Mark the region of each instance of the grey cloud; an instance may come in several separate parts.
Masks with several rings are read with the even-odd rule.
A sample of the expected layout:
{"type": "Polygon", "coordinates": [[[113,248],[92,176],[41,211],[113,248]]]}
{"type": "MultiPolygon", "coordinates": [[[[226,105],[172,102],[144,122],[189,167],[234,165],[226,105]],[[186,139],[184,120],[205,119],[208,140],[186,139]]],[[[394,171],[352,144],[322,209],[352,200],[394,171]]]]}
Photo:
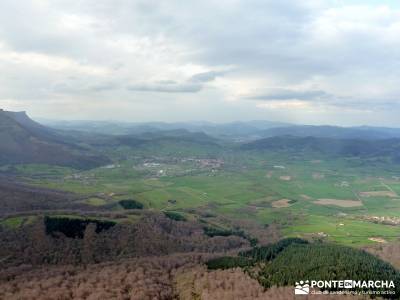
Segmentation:
{"type": "Polygon", "coordinates": [[[223,75],[223,72],[210,71],[208,72],[200,73],[193,75],[190,79],[190,81],[195,82],[209,82],[214,80],[219,76],[223,75]]]}
{"type": "MultiPolygon", "coordinates": [[[[214,102],[221,101],[221,106],[230,111],[232,118],[241,118],[246,107],[254,114],[256,103],[246,100],[265,101],[290,101],[294,99],[308,101],[310,105],[327,105],[345,109],[375,108],[388,113],[399,112],[400,90],[398,86],[400,53],[399,49],[398,8],[376,9],[368,0],[359,7],[343,2],[319,0],[284,0],[192,1],[122,0],[48,1],[3,0],[0,4],[0,73],[0,99],[55,99],[54,94],[71,103],[82,93],[87,103],[95,103],[99,99],[120,99],[133,111],[142,104],[139,97],[131,91],[160,93],[156,96],[149,93],[144,96],[159,104],[169,101],[184,101],[188,99],[187,94],[205,105],[204,111],[212,111],[214,102]],[[3,47],[18,53],[44,54],[62,60],[53,62],[51,68],[44,68],[46,60],[31,65],[1,53],[3,47]],[[79,64],[105,69],[104,74],[92,73],[82,75],[73,66],[63,68],[64,58],[79,64]],[[293,89],[292,86],[311,86],[310,90],[293,89]],[[191,76],[197,70],[213,70],[191,76]],[[152,81],[148,78],[168,78],[162,81],[152,81]],[[235,101],[224,100],[236,100],[241,103],[235,112],[235,101]],[[224,76],[224,80],[212,82],[219,76],[224,76]],[[220,72],[215,70],[235,70],[230,72],[220,72]],[[211,83],[214,89],[206,89],[211,83]],[[262,86],[273,87],[263,90],[262,86]],[[248,95],[241,98],[237,95],[248,95]]],[[[192,108],[191,116],[189,107],[184,114],[185,118],[197,117],[198,108],[192,108]]],[[[107,104],[105,100],[102,104],[107,114],[107,104]]]]}
{"type": "Polygon", "coordinates": [[[98,93],[110,91],[116,92],[120,87],[119,83],[108,81],[102,82],[98,82],[94,79],[88,80],[90,78],[82,78],[72,77],[67,80],[60,80],[51,85],[48,90],[54,93],[71,94],[71,95],[82,94],[98,93]]]}
{"type": "Polygon", "coordinates": [[[399,99],[394,97],[390,98],[357,97],[351,96],[347,97],[335,95],[321,90],[304,90],[282,89],[274,89],[263,90],[263,93],[259,93],[254,95],[243,97],[249,100],[280,102],[278,101],[293,101],[298,100],[312,103],[318,105],[324,105],[338,108],[342,108],[350,110],[365,111],[377,110],[381,111],[396,110],[400,108],[400,103],[399,99]]]}
{"type": "Polygon", "coordinates": [[[106,91],[115,90],[119,88],[119,84],[118,83],[110,82],[103,82],[105,83],[101,83],[95,84],[89,87],[90,90],[97,92],[106,91]]]}
{"type": "Polygon", "coordinates": [[[328,104],[341,108],[354,109],[364,111],[362,110],[369,111],[397,111],[400,107],[400,103],[399,99],[395,98],[364,98],[344,97],[340,97],[333,100],[328,104]]]}
{"type": "Polygon", "coordinates": [[[173,80],[162,80],[152,83],[147,83],[131,84],[126,88],[131,91],[152,92],[175,93],[196,93],[202,90],[207,82],[213,81],[217,77],[223,74],[222,72],[211,71],[195,74],[185,81],[180,83],[173,80]]]}
{"type": "Polygon", "coordinates": [[[194,93],[198,92],[202,89],[202,85],[193,83],[174,83],[168,82],[170,83],[158,83],[136,84],[132,84],[127,87],[127,89],[131,91],[147,92],[151,92],[174,93],[194,93]]]}
{"type": "Polygon", "coordinates": [[[161,80],[156,82],[157,84],[166,85],[170,84],[173,85],[178,83],[174,80],[161,80]]]}
{"type": "Polygon", "coordinates": [[[257,100],[269,101],[290,100],[300,100],[307,101],[324,100],[331,99],[333,96],[321,90],[309,90],[303,91],[287,89],[280,89],[274,88],[276,89],[269,89],[261,93],[254,95],[245,97],[246,99],[257,100]]]}

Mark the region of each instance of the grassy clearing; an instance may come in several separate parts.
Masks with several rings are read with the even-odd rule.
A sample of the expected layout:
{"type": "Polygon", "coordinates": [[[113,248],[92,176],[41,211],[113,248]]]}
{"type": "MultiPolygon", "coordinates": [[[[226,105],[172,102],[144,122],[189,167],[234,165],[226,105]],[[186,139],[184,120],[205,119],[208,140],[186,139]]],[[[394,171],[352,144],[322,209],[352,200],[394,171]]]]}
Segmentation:
{"type": "Polygon", "coordinates": [[[107,204],[107,200],[106,202],[104,199],[92,197],[93,198],[91,198],[86,199],[82,202],[93,206],[101,206],[107,204]]]}
{"type": "Polygon", "coordinates": [[[375,243],[368,238],[375,237],[379,237],[389,241],[397,240],[400,236],[400,228],[393,226],[379,224],[346,218],[330,217],[325,217],[313,215],[307,217],[302,221],[296,221],[294,225],[284,229],[284,235],[292,237],[308,237],[312,236],[317,237],[324,237],[331,241],[351,246],[360,246],[373,243],[375,243]]]}
{"type": "Polygon", "coordinates": [[[11,217],[13,218],[8,218],[1,221],[0,220],[0,224],[6,227],[12,228],[16,228],[21,226],[24,220],[24,218],[22,217],[11,217]]]}
{"type": "Polygon", "coordinates": [[[0,225],[10,228],[17,228],[21,226],[22,225],[27,225],[33,223],[36,219],[38,217],[34,216],[23,216],[19,217],[11,217],[1,220],[0,221],[0,225]]]}

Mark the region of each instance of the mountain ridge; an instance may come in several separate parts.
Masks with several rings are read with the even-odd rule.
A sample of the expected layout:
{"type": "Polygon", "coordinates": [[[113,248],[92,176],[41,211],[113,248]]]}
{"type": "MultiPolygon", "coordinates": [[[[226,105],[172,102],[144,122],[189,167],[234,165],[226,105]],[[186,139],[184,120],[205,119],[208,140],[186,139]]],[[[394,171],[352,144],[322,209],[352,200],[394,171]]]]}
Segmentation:
{"type": "Polygon", "coordinates": [[[63,137],[56,132],[30,119],[25,112],[12,112],[0,110],[0,140],[2,141],[0,145],[0,165],[30,163],[38,163],[54,165],[67,166],[78,168],[90,168],[109,163],[109,159],[101,155],[93,154],[77,145],[64,141],[63,137]]]}

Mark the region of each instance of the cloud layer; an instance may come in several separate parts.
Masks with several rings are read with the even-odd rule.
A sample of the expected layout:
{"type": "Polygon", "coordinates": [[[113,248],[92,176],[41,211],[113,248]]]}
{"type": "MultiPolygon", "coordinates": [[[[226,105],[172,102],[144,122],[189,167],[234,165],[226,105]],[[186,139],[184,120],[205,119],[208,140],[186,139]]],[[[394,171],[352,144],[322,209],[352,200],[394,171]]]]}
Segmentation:
{"type": "Polygon", "coordinates": [[[108,0],[59,1],[41,0],[2,0],[0,6],[0,108],[26,110],[38,117],[75,119],[119,119],[139,121],[154,120],[178,121],[194,119],[225,121],[244,119],[266,119],[292,121],[305,123],[370,124],[400,126],[398,119],[400,92],[398,81],[400,70],[400,8],[396,1],[272,0],[206,0],[202,1],[108,0]]]}

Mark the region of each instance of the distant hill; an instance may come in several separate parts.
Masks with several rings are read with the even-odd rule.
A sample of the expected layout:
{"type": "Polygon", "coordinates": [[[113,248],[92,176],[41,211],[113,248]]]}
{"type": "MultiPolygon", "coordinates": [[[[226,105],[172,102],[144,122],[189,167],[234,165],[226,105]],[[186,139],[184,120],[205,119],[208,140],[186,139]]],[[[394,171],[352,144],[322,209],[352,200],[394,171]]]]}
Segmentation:
{"type": "Polygon", "coordinates": [[[344,157],[361,157],[365,158],[390,157],[393,161],[400,162],[400,139],[373,140],[361,139],[342,139],[330,138],[308,137],[282,136],[268,138],[262,139],[241,145],[243,150],[255,150],[262,151],[283,152],[297,154],[320,154],[344,157]]]}
{"type": "Polygon", "coordinates": [[[41,125],[30,119],[25,112],[12,112],[0,110],[0,165],[10,164],[33,163],[40,163],[53,165],[68,166],[81,169],[92,168],[108,163],[109,159],[99,155],[93,155],[90,151],[85,149],[70,142],[60,134],[54,130],[41,125]]]}
{"type": "Polygon", "coordinates": [[[206,144],[215,145],[218,140],[215,138],[208,135],[203,132],[192,132],[185,129],[176,129],[174,130],[156,131],[152,132],[148,132],[138,135],[138,137],[146,141],[150,142],[159,141],[174,141],[172,140],[182,141],[200,144],[206,144]]]}
{"type": "Polygon", "coordinates": [[[349,139],[381,139],[400,138],[400,128],[369,127],[365,126],[359,127],[350,127],[328,126],[297,125],[299,126],[291,126],[270,128],[259,133],[264,137],[270,137],[286,135],[301,137],[309,137],[307,136],[326,138],[349,139]]]}
{"type": "Polygon", "coordinates": [[[290,124],[286,123],[267,121],[266,120],[242,122],[221,123],[203,122],[177,122],[173,123],[161,122],[132,123],[126,122],[100,121],[47,121],[45,123],[54,128],[65,130],[74,130],[105,134],[120,135],[126,135],[165,131],[171,131],[184,129],[190,132],[202,132],[210,136],[221,138],[248,138],[253,136],[260,137],[257,132],[275,127],[289,126],[290,124]]]}
{"type": "Polygon", "coordinates": [[[305,137],[309,136],[342,139],[381,139],[400,138],[400,128],[370,127],[372,126],[346,127],[323,125],[319,126],[315,125],[295,125],[287,123],[264,120],[257,120],[253,121],[241,121],[226,123],[198,122],[177,122],[173,123],[159,122],[134,123],[130,122],[102,121],[45,121],[48,125],[57,129],[66,130],[74,130],[100,134],[117,135],[138,135],[164,131],[169,132],[177,130],[186,130],[193,133],[198,132],[202,132],[212,137],[229,140],[240,141],[249,141],[263,138],[286,135],[305,137]]]}
{"type": "Polygon", "coordinates": [[[73,130],[67,131],[58,131],[76,143],[83,143],[94,146],[106,147],[127,146],[136,148],[159,144],[164,142],[189,143],[201,145],[217,145],[218,139],[212,137],[202,132],[193,132],[183,129],[178,129],[174,130],[152,131],[147,132],[132,134],[115,135],[94,133],[95,132],[89,132],[73,130]]]}
{"type": "MultiPolygon", "coordinates": [[[[202,132],[190,132],[184,129],[180,129],[178,130],[170,130],[149,132],[133,135],[127,135],[109,136],[101,141],[101,147],[113,147],[124,146],[133,148],[140,153],[146,154],[150,153],[158,155],[177,156],[213,156],[217,153],[226,149],[222,147],[219,140],[208,135],[202,132]],[[103,143],[107,140],[108,138],[108,143],[103,143]]],[[[93,141],[93,143],[97,143],[101,140],[93,141]]]]}

